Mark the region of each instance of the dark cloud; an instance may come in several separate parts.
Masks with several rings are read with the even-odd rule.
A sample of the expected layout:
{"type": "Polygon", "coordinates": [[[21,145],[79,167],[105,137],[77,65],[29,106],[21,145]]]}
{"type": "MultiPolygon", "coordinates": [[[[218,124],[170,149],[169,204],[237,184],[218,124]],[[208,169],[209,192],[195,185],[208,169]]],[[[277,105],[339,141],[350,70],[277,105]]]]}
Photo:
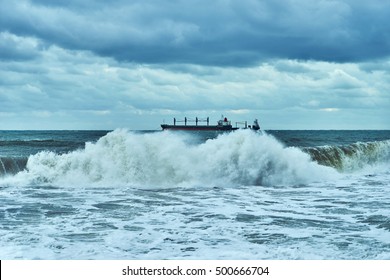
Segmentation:
{"type": "Polygon", "coordinates": [[[2,129],[45,129],[88,129],[125,127],[158,129],[162,119],[181,115],[218,117],[226,113],[245,119],[263,116],[268,128],[332,128],[328,118],[339,118],[345,115],[354,116],[353,122],[340,123],[338,127],[351,128],[363,123],[362,128],[388,128],[390,80],[389,14],[390,4],[386,1],[327,0],[317,1],[307,0],[183,1],[73,0],[62,1],[40,0],[24,0],[12,1],[0,0],[0,113],[2,129]],[[323,126],[313,126],[303,120],[324,121],[323,126]],[[304,116],[299,126],[291,127],[300,114],[304,116]],[[377,116],[366,117],[367,113],[376,111],[377,116]]]}
{"type": "Polygon", "coordinates": [[[0,60],[10,61],[17,60],[15,61],[21,60],[20,61],[33,59],[39,56],[42,49],[41,44],[36,40],[32,38],[19,37],[14,35],[7,32],[2,32],[0,35],[0,60]]]}
{"type": "Polygon", "coordinates": [[[0,30],[18,35],[37,38],[50,45],[56,45],[69,49],[91,51],[99,55],[112,57],[118,60],[140,63],[185,63],[205,65],[221,65],[242,66],[253,65],[268,59],[279,58],[332,61],[336,62],[363,61],[390,56],[390,28],[388,22],[390,14],[390,2],[377,0],[367,1],[311,1],[307,0],[295,1],[254,1],[135,1],[116,0],[108,2],[104,1],[51,1],[45,0],[23,1],[10,1],[2,0],[0,8],[0,30]]]}

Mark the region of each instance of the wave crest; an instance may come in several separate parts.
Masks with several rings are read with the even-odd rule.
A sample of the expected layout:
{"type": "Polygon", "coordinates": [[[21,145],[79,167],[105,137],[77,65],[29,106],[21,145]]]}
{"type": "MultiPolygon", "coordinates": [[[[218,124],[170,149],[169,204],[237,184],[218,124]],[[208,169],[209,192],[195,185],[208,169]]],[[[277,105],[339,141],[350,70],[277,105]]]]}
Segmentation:
{"type": "Polygon", "coordinates": [[[153,186],[160,186],[169,187],[187,185],[256,185],[299,184],[328,178],[336,173],[333,169],[319,165],[311,160],[309,155],[296,148],[284,146],[272,136],[248,131],[239,131],[223,135],[200,144],[191,143],[192,137],[170,132],[161,132],[141,134],[129,132],[125,130],[116,130],[99,139],[96,143],[87,143],[84,149],[60,155],[52,152],[42,152],[29,157],[25,170],[19,175],[35,183],[46,183],[64,185],[88,185],[92,184],[113,185],[126,185],[146,187],[153,186]]]}
{"type": "Polygon", "coordinates": [[[390,162],[390,140],[383,140],[385,141],[364,142],[366,143],[360,142],[348,145],[338,146],[328,146],[305,148],[304,151],[308,152],[312,158],[320,164],[333,167],[340,171],[347,172],[355,171],[363,168],[370,164],[370,166],[390,162]]]}

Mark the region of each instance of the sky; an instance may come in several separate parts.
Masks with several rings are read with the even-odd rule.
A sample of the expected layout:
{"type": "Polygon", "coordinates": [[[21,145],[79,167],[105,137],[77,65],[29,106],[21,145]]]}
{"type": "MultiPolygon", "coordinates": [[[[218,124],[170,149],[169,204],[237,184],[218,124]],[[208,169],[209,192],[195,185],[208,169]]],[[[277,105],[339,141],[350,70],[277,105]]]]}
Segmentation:
{"type": "Polygon", "coordinates": [[[259,119],[262,129],[390,129],[390,0],[214,0],[173,0],[169,1],[137,0],[20,0],[16,1],[0,0],[0,129],[104,129],[127,128],[131,130],[160,129],[160,123],[171,123],[173,118],[209,118],[216,123],[222,114],[234,121],[259,119]]]}

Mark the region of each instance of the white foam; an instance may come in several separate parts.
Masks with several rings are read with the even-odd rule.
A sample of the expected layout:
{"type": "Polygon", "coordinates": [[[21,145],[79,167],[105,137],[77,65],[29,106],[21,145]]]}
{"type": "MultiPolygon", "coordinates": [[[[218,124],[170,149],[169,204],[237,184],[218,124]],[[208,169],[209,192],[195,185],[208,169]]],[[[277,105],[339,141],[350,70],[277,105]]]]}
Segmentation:
{"type": "Polygon", "coordinates": [[[58,185],[119,185],[148,187],[152,186],[165,187],[212,184],[217,185],[227,184],[254,185],[298,184],[327,179],[338,174],[333,169],[319,165],[311,160],[307,154],[296,148],[286,148],[272,136],[248,131],[239,131],[223,135],[199,145],[189,143],[191,139],[177,133],[163,132],[142,134],[132,133],[125,130],[116,130],[99,139],[96,143],[87,143],[84,149],[61,155],[50,152],[43,152],[30,156],[28,160],[26,170],[18,174],[13,180],[25,183],[46,183],[58,185]]]}

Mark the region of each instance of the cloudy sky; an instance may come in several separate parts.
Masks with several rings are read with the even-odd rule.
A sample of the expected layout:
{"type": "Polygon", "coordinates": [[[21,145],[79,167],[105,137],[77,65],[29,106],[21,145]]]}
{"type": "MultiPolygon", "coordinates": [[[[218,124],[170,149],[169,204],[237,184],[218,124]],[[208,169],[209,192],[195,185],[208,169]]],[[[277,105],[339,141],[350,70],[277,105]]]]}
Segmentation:
{"type": "Polygon", "coordinates": [[[263,129],[390,129],[390,1],[376,0],[179,0],[164,1],[142,0],[0,0],[0,129],[114,129],[119,127],[133,129],[159,129],[160,122],[171,122],[173,117],[209,117],[216,122],[222,113],[234,121],[259,119],[263,129]]]}

